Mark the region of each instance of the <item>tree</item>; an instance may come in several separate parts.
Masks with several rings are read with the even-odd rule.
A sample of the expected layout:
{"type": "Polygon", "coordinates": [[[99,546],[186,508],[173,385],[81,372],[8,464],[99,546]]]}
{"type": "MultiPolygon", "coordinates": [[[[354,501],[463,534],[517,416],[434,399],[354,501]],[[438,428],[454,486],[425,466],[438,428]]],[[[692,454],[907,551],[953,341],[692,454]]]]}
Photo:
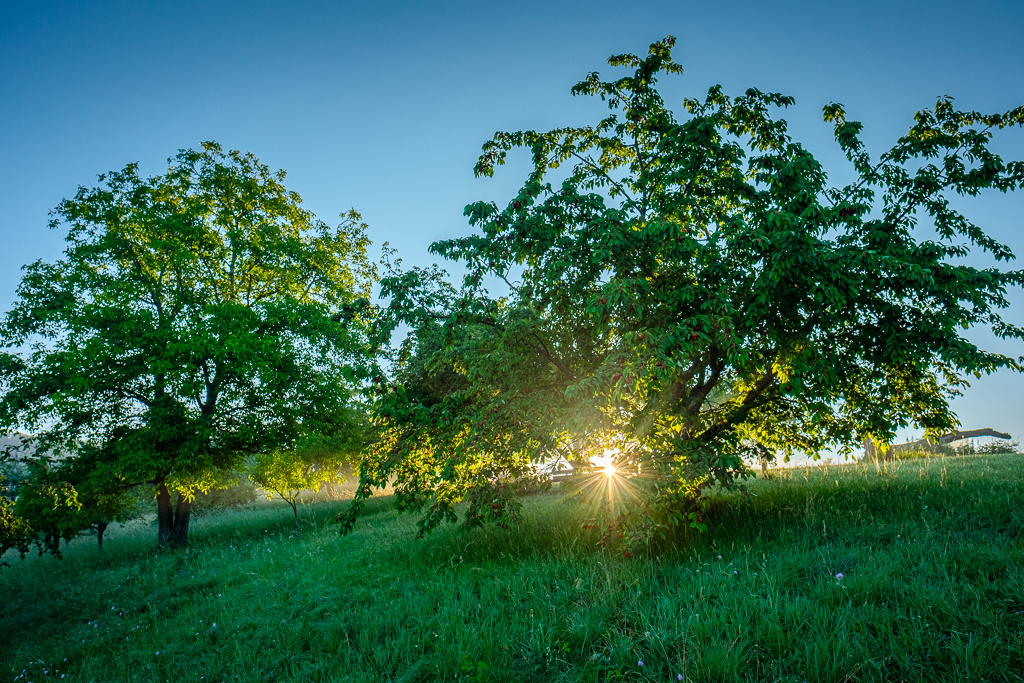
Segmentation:
{"type": "Polygon", "coordinates": [[[60,541],[68,542],[84,529],[82,505],[73,486],[45,468],[33,468],[32,474],[19,485],[19,494],[13,511],[26,525],[27,537],[35,543],[41,556],[46,551],[60,558],[60,541]]]}
{"type": "Polygon", "coordinates": [[[68,229],[65,257],[54,263],[38,261],[26,267],[16,303],[2,324],[3,344],[11,350],[0,356],[0,425],[32,431],[41,450],[75,462],[76,469],[87,472],[93,491],[111,494],[142,485],[152,486],[158,504],[158,546],[186,543],[193,491],[208,489],[224,471],[241,464],[245,456],[287,447],[323,414],[334,414],[349,404],[364,372],[365,328],[359,311],[376,273],[367,258],[365,226],[354,211],[345,214],[334,230],[302,208],[299,196],[283,187],[284,171],[273,172],[254,157],[206,142],[200,150],[181,150],[163,175],[142,179],[135,164],[99,177],[99,187],[81,189],[52,212],[51,227],[68,229]]]}
{"type": "Polygon", "coordinates": [[[100,477],[94,476],[95,457],[91,458],[86,445],[78,457],[56,460],[40,454],[22,455],[21,462],[29,471],[19,484],[15,512],[31,528],[30,535],[41,553],[48,552],[60,558],[60,540],[68,542],[77,535],[87,532],[96,533],[98,550],[102,551],[105,531],[112,522],[124,523],[137,515],[138,501],[127,487],[111,487],[100,477]]]}
{"type": "Polygon", "coordinates": [[[454,373],[463,381],[432,382],[437,393],[427,402],[399,381],[379,381],[375,412],[383,438],[362,469],[360,490],[346,520],[350,529],[362,498],[394,477],[399,507],[425,510],[424,530],[454,516],[455,502],[470,498],[466,524],[502,519],[533,464],[565,450],[583,458],[613,448],[638,503],[631,508],[637,534],[679,521],[703,527],[703,492],[716,482],[729,487],[750,473],[744,458],[832,448],[849,453],[862,439],[891,440],[896,429],[910,423],[938,436],[957,425],[948,400],[966,385],[963,375],[1022,369],[1020,360],[981,350],[962,334],[972,326],[989,326],[998,336],[1023,339],[1022,330],[1000,319],[1006,288],[1024,281],[1021,272],[970,266],[962,257],[986,253],[998,263],[1015,256],[959,212],[949,197],[1020,188],[1024,163],[1004,161],[988,147],[994,131],[1024,123],[1024,107],[992,116],[956,110],[948,97],[918,113],[909,131],[875,162],[861,141],[861,123],[848,120],[841,104],[828,104],[823,112],[857,177],[845,186],[830,186],[821,163],[791,137],[773,110],[793,105],[793,98],[752,89],[735,98],[714,86],[703,99],[684,99],[681,118],[667,108],[656,87],[658,77],[683,71],[671,58],[672,37],[652,45],[647,56],[615,55],[608,63],[632,72],[611,82],[592,72],[572,92],[605,99],[611,113],[593,126],[497,134],[485,144],[475,174],[490,177],[513,149],[527,149],[534,165],[521,190],[504,205],[481,201],[465,208],[475,234],[432,244],[432,252],[461,263],[467,272],[461,286],[450,285],[435,271],[393,269],[382,281],[382,296],[392,299],[379,324],[383,337],[405,324],[414,330],[397,361],[398,377],[415,365],[432,378],[454,373]]]}
{"type": "Polygon", "coordinates": [[[345,478],[347,470],[357,461],[367,441],[368,432],[361,423],[360,414],[352,412],[335,423],[336,428],[328,437],[321,433],[310,434],[300,440],[290,449],[258,454],[254,457],[249,473],[249,480],[262,489],[270,501],[276,495],[289,504],[293,511],[296,537],[300,531],[297,507],[299,498],[304,490],[318,490],[325,485],[331,485],[345,478]]]}
{"type": "MultiPolygon", "coordinates": [[[[17,550],[23,558],[28,551],[30,538],[30,529],[26,521],[14,513],[14,502],[9,495],[9,487],[4,477],[0,474],[0,558],[9,550],[17,550]]],[[[0,559],[0,567],[8,566],[7,562],[0,559]]]]}

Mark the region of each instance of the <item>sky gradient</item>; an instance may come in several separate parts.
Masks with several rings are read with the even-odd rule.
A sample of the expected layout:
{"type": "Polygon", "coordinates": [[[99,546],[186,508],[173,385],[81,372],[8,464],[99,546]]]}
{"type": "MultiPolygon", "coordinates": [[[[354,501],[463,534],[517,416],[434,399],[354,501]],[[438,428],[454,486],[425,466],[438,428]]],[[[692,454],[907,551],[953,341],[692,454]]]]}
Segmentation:
{"type": "MultiPolygon", "coordinates": [[[[677,112],[683,95],[700,96],[718,82],[732,95],[752,86],[796,96],[796,106],[784,113],[793,134],[822,161],[836,183],[850,174],[820,114],[830,100],[845,104],[849,117],[865,123],[865,140],[876,157],[909,128],[915,111],[933,105],[937,96],[952,95],[960,108],[1000,112],[1024,103],[1024,2],[944,2],[551,2],[541,2],[236,2],[0,2],[0,232],[6,257],[0,275],[0,311],[13,302],[22,264],[59,258],[63,235],[47,228],[47,212],[81,185],[94,185],[97,174],[140,161],[142,175],[162,174],[175,151],[214,139],[228,148],[251,151],[267,165],[288,170],[287,187],[301,194],[306,207],[331,224],[349,207],[362,211],[376,248],[388,241],[409,266],[431,264],[430,242],[468,233],[463,206],[480,198],[505,203],[526,176],[522,158],[514,159],[491,179],[474,179],[472,170],[482,143],[497,130],[542,129],[593,122],[604,111],[599,102],[569,96],[570,87],[592,70],[614,74],[604,61],[615,52],[645,53],[649,43],[672,33],[678,40],[675,55],[686,74],[664,82],[663,93],[677,112]]],[[[981,379],[954,406],[966,428],[989,427],[1024,435],[1024,377],[1008,372],[981,379]]],[[[990,193],[963,205],[982,227],[1024,257],[1024,191],[1013,197],[990,193]]],[[[1008,158],[1024,158],[1024,131],[1014,130],[999,136],[994,147],[1008,158]]],[[[1023,346],[975,330],[970,337],[990,350],[1021,357],[1023,346]]],[[[1024,294],[1015,290],[1006,319],[1024,326],[1024,294]]]]}

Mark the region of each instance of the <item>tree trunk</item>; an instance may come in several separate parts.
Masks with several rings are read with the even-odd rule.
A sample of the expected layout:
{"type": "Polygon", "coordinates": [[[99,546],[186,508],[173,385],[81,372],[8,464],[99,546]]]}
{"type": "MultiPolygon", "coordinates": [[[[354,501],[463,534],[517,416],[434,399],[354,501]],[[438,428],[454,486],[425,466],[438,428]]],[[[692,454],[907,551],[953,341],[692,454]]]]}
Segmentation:
{"type": "Polygon", "coordinates": [[[293,510],[295,526],[294,533],[295,537],[299,535],[299,520],[297,512],[297,503],[291,500],[291,503],[293,510]]]}
{"type": "Polygon", "coordinates": [[[895,457],[895,452],[890,443],[884,443],[880,446],[875,443],[872,438],[866,438],[863,443],[865,451],[865,459],[869,459],[876,462],[883,461],[894,461],[895,457]],[[882,448],[887,448],[883,453],[882,448]]]}
{"type": "Polygon", "coordinates": [[[170,493],[164,483],[160,483],[157,490],[158,518],[158,547],[162,549],[167,547],[169,539],[171,528],[173,524],[173,515],[170,502],[170,493]]]}
{"type": "Polygon", "coordinates": [[[186,498],[183,494],[179,493],[178,496],[174,521],[169,539],[170,546],[182,547],[187,544],[191,513],[192,506],[192,502],[186,498]]]}
{"type": "Polygon", "coordinates": [[[103,546],[103,539],[105,530],[109,524],[106,522],[98,522],[96,525],[97,534],[98,550],[102,552],[103,546]]]}
{"type": "Polygon", "coordinates": [[[157,497],[158,509],[158,547],[162,549],[171,546],[183,546],[187,543],[187,539],[192,505],[182,494],[178,494],[176,506],[172,510],[171,501],[171,495],[165,484],[161,483],[158,487],[157,497]]]}
{"type": "Polygon", "coordinates": [[[865,459],[877,462],[878,456],[877,449],[873,441],[870,437],[864,439],[863,444],[865,452],[865,459]]]}

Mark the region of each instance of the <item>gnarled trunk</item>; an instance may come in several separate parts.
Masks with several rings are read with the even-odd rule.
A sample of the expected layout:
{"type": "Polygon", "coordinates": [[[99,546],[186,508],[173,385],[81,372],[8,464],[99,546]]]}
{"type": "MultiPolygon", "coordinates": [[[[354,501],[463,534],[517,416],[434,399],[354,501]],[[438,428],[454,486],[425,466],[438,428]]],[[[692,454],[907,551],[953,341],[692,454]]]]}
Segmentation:
{"type": "Polygon", "coordinates": [[[164,483],[159,483],[157,493],[158,515],[158,547],[162,549],[169,546],[178,547],[186,545],[187,540],[192,504],[185,496],[179,492],[175,507],[172,509],[170,492],[164,483]]]}

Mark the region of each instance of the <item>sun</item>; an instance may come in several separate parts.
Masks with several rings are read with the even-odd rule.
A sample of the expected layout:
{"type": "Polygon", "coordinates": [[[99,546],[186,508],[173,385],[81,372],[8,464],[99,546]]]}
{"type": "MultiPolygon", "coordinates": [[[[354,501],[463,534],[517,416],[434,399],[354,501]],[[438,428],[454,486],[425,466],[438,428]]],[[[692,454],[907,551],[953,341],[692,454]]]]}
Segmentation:
{"type": "Polygon", "coordinates": [[[614,476],[616,472],[614,461],[619,452],[617,449],[606,449],[601,456],[592,457],[591,461],[597,470],[602,472],[609,477],[614,476]]]}

